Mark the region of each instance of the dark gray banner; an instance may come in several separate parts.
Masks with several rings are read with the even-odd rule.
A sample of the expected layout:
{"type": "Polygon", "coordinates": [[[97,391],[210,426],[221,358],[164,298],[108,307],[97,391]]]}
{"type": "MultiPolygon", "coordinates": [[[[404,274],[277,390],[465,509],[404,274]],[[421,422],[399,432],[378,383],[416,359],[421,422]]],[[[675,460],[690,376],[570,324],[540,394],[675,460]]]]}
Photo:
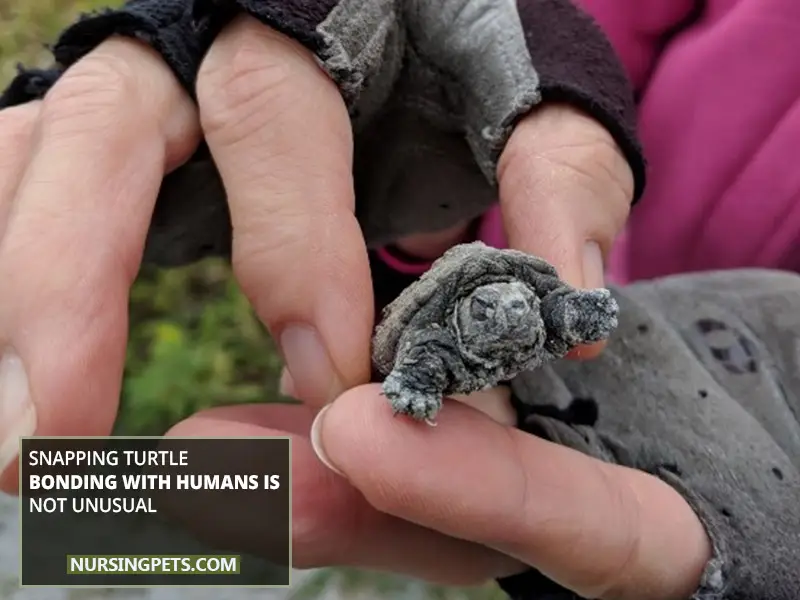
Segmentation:
{"type": "Polygon", "coordinates": [[[289,586],[291,559],[291,488],[290,440],[286,438],[248,438],[226,439],[113,437],[109,438],[23,438],[20,457],[21,541],[21,586],[289,586]]]}

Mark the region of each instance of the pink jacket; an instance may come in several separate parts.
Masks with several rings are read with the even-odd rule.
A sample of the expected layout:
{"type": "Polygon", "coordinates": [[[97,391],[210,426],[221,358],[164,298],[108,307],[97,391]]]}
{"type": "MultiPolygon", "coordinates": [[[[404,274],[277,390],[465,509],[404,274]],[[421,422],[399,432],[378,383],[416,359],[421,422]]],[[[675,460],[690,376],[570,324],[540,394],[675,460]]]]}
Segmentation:
{"type": "Polygon", "coordinates": [[[769,267],[800,271],[800,0],[576,0],[598,20],[619,53],[639,94],[640,135],[650,165],[648,187],[640,205],[633,210],[628,228],[614,251],[609,274],[620,282],[681,272],[734,267],[769,267]]]}
{"type": "MultiPolygon", "coordinates": [[[[800,271],[800,0],[575,0],[599,21],[617,50],[634,83],[639,99],[640,134],[649,163],[648,187],[613,252],[609,266],[609,279],[621,283],[681,272],[740,267],[766,267],[800,271]]],[[[497,206],[484,216],[478,238],[498,248],[506,245],[497,206]]],[[[404,273],[422,273],[428,264],[406,264],[382,250],[383,260],[404,273]]]]}

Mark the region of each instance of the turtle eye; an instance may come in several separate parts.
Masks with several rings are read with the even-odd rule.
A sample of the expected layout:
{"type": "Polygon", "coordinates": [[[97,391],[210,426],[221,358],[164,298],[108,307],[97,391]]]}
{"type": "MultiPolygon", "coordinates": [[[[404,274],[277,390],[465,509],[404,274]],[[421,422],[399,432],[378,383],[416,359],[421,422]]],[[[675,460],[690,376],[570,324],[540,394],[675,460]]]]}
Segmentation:
{"type": "Polygon", "coordinates": [[[526,301],[526,300],[520,297],[516,297],[509,300],[504,306],[506,314],[510,324],[517,326],[523,322],[530,310],[530,306],[526,301]]]}
{"type": "Polygon", "coordinates": [[[492,317],[495,311],[496,305],[495,301],[475,295],[471,300],[470,313],[472,318],[478,321],[484,321],[492,317]]]}

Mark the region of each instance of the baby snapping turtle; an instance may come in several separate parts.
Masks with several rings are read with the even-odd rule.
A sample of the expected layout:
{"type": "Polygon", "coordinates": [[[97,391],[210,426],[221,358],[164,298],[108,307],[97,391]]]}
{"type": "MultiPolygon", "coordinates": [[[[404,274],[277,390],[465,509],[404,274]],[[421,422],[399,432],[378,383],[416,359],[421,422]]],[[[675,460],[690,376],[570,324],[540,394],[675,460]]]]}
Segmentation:
{"type": "Polygon", "coordinates": [[[617,326],[618,305],[607,289],[580,290],[570,286],[560,279],[554,267],[542,259],[514,250],[500,250],[476,242],[452,247],[430,269],[383,311],[383,319],[376,329],[373,340],[373,363],[384,377],[383,390],[394,411],[431,424],[441,407],[443,396],[476,392],[510,380],[522,372],[537,368],[549,361],[560,359],[576,346],[605,340],[617,326]]]}

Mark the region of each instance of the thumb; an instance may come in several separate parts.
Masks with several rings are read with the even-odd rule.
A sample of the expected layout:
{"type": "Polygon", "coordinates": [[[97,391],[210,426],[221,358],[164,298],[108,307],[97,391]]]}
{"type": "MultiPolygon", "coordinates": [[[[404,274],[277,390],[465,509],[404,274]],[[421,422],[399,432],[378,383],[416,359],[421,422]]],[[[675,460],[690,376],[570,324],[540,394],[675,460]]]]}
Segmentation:
{"type": "Polygon", "coordinates": [[[498,164],[500,199],[505,229],[511,247],[540,256],[554,265],[563,279],[575,287],[591,288],[604,286],[604,260],[628,216],[634,188],[632,171],[612,137],[598,122],[569,106],[550,104],[538,109],[521,121],[510,138],[498,164]]]}

